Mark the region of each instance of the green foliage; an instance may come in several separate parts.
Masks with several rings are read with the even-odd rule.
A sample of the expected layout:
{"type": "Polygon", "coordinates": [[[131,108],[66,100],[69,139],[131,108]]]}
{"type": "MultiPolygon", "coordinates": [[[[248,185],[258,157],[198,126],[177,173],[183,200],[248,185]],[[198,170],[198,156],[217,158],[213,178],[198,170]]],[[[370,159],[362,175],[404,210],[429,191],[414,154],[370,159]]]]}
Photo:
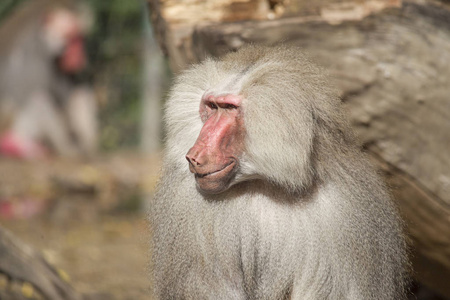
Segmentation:
{"type": "Polygon", "coordinates": [[[7,16],[21,3],[26,0],[1,0],[0,3],[0,22],[7,16]]]}
{"type": "Polygon", "coordinates": [[[93,10],[95,21],[90,35],[87,42],[87,49],[91,64],[89,73],[96,87],[106,91],[105,99],[100,99],[102,104],[100,119],[101,125],[101,147],[106,150],[113,150],[119,147],[136,146],[139,139],[139,127],[141,104],[140,100],[142,65],[142,29],[143,19],[142,8],[143,2],[138,0],[125,1],[121,0],[88,0],[87,2],[93,10]]]}

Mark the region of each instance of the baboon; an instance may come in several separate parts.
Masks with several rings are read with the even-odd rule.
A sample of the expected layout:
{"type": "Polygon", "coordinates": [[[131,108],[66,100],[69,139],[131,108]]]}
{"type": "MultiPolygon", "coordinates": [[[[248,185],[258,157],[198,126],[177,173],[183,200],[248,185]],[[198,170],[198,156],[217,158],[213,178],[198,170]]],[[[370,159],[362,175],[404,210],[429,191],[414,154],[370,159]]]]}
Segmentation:
{"type": "Polygon", "coordinates": [[[92,89],[80,81],[77,75],[86,67],[86,57],[84,49],[84,38],[89,22],[75,2],[68,0],[37,0],[24,2],[3,22],[0,31],[0,39],[3,43],[0,47],[0,154],[24,158],[33,158],[40,157],[50,150],[63,155],[89,155],[95,151],[97,139],[96,101],[92,89]]]}
{"type": "Polygon", "coordinates": [[[274,48],[248,46],[221,59],[208,59],[184,72],[176,81],[166,105],[167,142],[161,177],[149,214],[152,238],[152,274],[156,299],[377,299],[405,299],[408,267],[401,220],[386,189],[356,143],[343,114],[340,101],[320,68],[309,62],[299,49],[282,46],[274,48]]]}

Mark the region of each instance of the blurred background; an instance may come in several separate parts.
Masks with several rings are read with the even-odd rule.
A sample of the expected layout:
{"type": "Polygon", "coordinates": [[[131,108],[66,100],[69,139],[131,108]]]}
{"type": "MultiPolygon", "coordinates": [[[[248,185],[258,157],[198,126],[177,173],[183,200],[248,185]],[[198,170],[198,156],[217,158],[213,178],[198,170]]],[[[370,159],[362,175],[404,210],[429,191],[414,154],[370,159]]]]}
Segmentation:
{"type": "Polygon", "coordinates": [[[214,0],[198,1],[176,0],[1,0],[0,9],[0,299],[149,299],[147,228],[145,212],[157,181],[163,144],[162,107],[173,76],[207,56],[219,57],[248,43],[275,45],[282,43],[297,45],[329,73],[350,116],[350,120],[363,147],[390,187],[404,219],[410,247],[414,281],[410,299],[429,300],[450,299],[450,95],[450,1],[434,0],[214,0]]]}
{"type": "Polygon", "coordinates": [[[44,298],[55,299],[77,299],[83,294],[110,299],[148,299],[147,255],[145,213],[146,198],[150,197],[157,179],[162,138],[161,107],[170,79],[170,72],[165,59],[154,41],[146,2],[142,1],[103,1],[1,0],[0,8],[0,224],[12,234],[4,233],[0,248],[0,299],[44,298]],[[38,252],[26,258],[8,243],[10,234],[13,239],[25,243],[16,247],[26,249],[25,244],[34,247],[38,252]],[[37,256],[41,255],[60,273],[56,276],[37,256]],[[20,265],[27,265],[24,270],[18,270],[20,265]],[[43,282],[44,276],[52,279],[43,282]]]}

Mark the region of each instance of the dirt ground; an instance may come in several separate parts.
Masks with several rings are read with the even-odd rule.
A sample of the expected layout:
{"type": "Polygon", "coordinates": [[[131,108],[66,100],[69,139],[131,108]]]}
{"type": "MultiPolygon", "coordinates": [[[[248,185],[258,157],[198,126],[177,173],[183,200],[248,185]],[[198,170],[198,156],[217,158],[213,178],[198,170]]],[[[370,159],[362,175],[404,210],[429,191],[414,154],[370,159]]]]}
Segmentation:
{"type": "Polygon", "coordinates": [[[111,215],[102,216],[95,220],[85,221],[79,221],[75,218],[68,221],[63,225],[54,221],[42,218],[31,220],[19,220],[1,221],[2,225],[9,229],[24,241],[41,250],[48,261],[60,271],[67,274],[74,288],[80,292],[90,294],[108,294],[107,299],[124,299],[137,300],[150,299],[149,294],[150,283],[147,269],[148,255],[146,223],[143,214],[135,213],[133,214],[111,215]]]}
{"type": "Polygon", "coordinates": [[[158,176],[159,166],[158,156],[144,157],[136,153],[110,155],[89,161],[77,161],[54,159],[36,162],[25,162],[0,158],[0,225],[12,231],[14,235],[41,251],[46,259],[64,275],[78,292],[89,294],[105,294],[107,299],[128,299],[133,300],[150,299],[149,295],[150,281],[148,271],[148,233],[145,218],[145,208],[154,188],[158,176]]]}

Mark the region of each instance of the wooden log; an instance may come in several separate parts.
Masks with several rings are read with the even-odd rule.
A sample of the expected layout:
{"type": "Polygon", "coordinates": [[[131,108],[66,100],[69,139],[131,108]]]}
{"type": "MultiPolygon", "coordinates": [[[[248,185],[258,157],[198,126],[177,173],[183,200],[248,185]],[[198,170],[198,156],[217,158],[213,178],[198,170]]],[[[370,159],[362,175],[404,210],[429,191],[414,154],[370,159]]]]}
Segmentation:
{"type": "MultiPolygon", "coordinates": [[[[204,20],[202,16],[188,23],[165,17],[166,1],[148,0],[161,12],[154,22],[164,27],[159,42],[164,45],[174,70],[178,72],[191,63],[200,61],[206,56],[218,57],[249,43],[277,44],[281,41],[299,46],[330,73],[350,114],[352,123],[366,150],[384,173],[405,218],[412,245],[412,259],[417,279],[443,295],[450,297],[450,198],[450,7],[443,2],[386,1],[367,9],[368,1],[348,1],[343,4],[323,1],[311,11],[296,12],[294,8],[286,8],[284,15],[290,17],[271,20],[262,20],[249,13],[247,21],[227,22],[220,18],[204,20]],[[344,7],[353,7],[350,14],[344,7]]],[[[209,14],[205,7],[204,16],[209,14]]]]}
{"type": "MultiPolygon", "coordinates": [[[[176,72],[185,68],[189,63],[198,62],[199,58],[191,49],[194,47],[192,37],[196,27],[208,27],[212,25],[220,25],[225,22],[233,22],[251,20],[270,20],[294,16],[301,23],[314,21],[335,24],[350,20],[358,20],[389,7],[401,7],[401,0],[373,0],[369,1],[355,0],[322,0],[316,1],[300,0],[296,1],[274,0],[211,0],[207,1],[159,0],[147,0],[150,7],[150,16],[155,29],[155,34],[164,53],[170,57],[171,68],[176,72]]],[[[231,49],[235,49],[243,45],[236,40],[231,49]]],[[[224,36],[228,36],[228,32],[222,32],[224,36]]],[[[250,22],[245,24],[259,24],[250,22]]]]}
{"type": "Polygon", "coordinates": [[[48,264],[41,254],[31,247],[14,237],[12,233],[0,227],[0,299],[35,299],[58,300],[79,300],[88,299],[76,292],[60,275],[57,270],[48,264]]]}

